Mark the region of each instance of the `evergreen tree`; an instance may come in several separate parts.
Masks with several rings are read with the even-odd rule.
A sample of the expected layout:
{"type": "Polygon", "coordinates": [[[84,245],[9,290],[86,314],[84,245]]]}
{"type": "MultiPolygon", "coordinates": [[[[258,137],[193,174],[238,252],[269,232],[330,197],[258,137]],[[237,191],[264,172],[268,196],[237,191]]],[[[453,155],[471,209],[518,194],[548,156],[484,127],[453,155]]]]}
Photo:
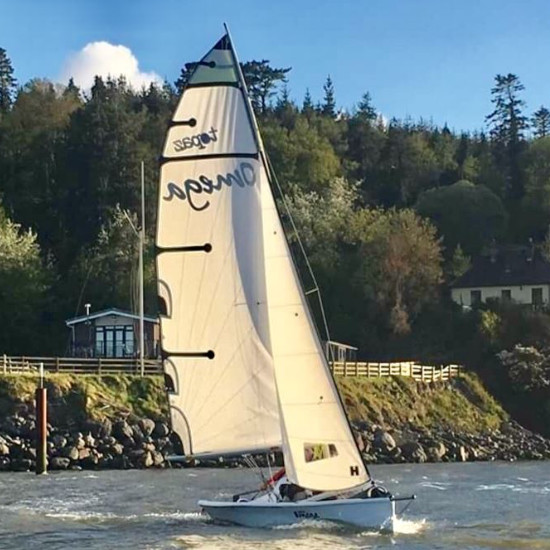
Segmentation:
{"type": "Polygon", "coordinates": [[[533,115],[531,121],[533,128],[535,137],[538,138],[545,137],[550,134],[550,110],[543,106],[541,106],[533,115]]]}
{"type": "Polygon", "coordinates": [[[332,80],[329,74],[323,88],[324,92],[324,101],[321,107],[322,114],[334,118],[336,115],[336,108],[334,88],[332,80]]]}
{"type": "Polygon", "coordinates": [[[71,97],[77,100],[80,100],[81,96],[80,95],[81,91],[79,87],[74,83],[74,80],[71,76],[68,83],[66,88],[64,89],[63,94],[64,97],[71,97]]]}
{"type": "Polygon", "coordinates": [[[507,175],[507,191],[510,199],[520,199],[524,193],[524,184],[520,166],[520,157],[523,150],[524,140],[524,133],[528,126],[527,117],[523,115],[522,110],[525,106],[525,102],[518,95],[525,89],[516,75],[510,73],[506,75],[495,75],[495,85],[491,91],[492,97],[491,101],[495,107],[493,112],[485,118],[490,127],[490,134],[495,143],[497,158],[507,175]]]}
{"type": "Polygon", "coordinates": [[[290,67],[286,68],[274,68],[270,66],[268,60],[256,61],[252,61],[241,64],[243,75],[245,79],[252,104],[257,113],[266,113],[270,98],[275,94],[278,84],[286,82],[286,75],[291,69],[290,67]]]}
{"type": "Polygon", "coordinates": [[[4,49],[0,47],[0,115],[9,111],[12,105],[16,88],[16,80],[13,76],[13,69],[11,62],[4,49]]]}
{"type": "Polygon", "coordinates": [[[362,95],[362,98],[358,105],[358,116],[363,119],[369,121],[374,121],[377,117],[377,113],[375,109],[372,104],[372,100],[369,91],[362,95]]]}
{"type": "Polygon", "coordinates": [[[302,107],[302,113],[308,117],[309,118],[314,111],[314,106],[310,92],[308,87],[306,90],[302,107]]]}

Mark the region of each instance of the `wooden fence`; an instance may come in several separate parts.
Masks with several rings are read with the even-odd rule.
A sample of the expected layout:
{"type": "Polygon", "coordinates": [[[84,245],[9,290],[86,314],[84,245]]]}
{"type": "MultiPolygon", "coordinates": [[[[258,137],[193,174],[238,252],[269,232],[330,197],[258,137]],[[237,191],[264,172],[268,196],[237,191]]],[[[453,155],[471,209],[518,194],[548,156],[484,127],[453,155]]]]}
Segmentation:
{"type": "MultiPolygon", "coordinates": [[[[36,373],[42,363],[45,372],[100,375],[115,374],[132,374],[137,375],[141,374],[141,367],[139,359],[105,358],[73,358],[51,357],[12,357],[4,355],[0,357],[0,373],[6,374],[25,373],[36,373]]],[[[162,366],[159,360],[153,359],[144,359],[144,375],[162,375],[162,366]]]]}
{"type": "Polygon", "coordinates": [[[444,381],[460,375],[461,366],[457,365],[436,366],[426,365],[421,365],[416,362],[376,363],[366,362],[334,362],[331,366],[333,372],[335,376],[355,376],[375,378],[393,376],[400,376],[411,377],[417,380],[432,382],[433,381],[444,381]]]}
{"type": "MultiPolygon", "coordinates": [[[[45,372],[100,375],[105,374],[128,374],[139,375],[141,371],[140,361],[136,359],[104,358],[72,358],[50,357],[12,357],[4,355],[0,357],[0,374],[35,373],[43,363],[45,372]]],[[[428,381],[443,381],[459,376],[461,367],[457,365],[435,366],[421,365],[416,362],[382,363],[364,362],[335,362],[331,364],[331,369],[335,376],[354,376],[375,378],[393,376],[399,376],[412,377],[417,380],[428,381]]],[[[144,364],[144,375],[161,375],[163,371],[161,361],[154,359],[145,359],[144,364]]]]}

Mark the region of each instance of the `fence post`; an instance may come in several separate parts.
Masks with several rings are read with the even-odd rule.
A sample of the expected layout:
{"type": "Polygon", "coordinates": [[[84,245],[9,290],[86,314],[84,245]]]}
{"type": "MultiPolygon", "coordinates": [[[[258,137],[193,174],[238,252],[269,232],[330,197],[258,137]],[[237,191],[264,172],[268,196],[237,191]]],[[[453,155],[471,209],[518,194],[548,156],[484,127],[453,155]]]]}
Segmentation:
{"type": "Polygon", "coordinates": [[[6,354],[3,354],[3,370],[4,376],[7,372],[7,358],[6,354]]]}
{"type": "Polygon", "coordinates": [[[101,376],[102,372],[102,358],[100,357],[98,357],[98,375],[101,376]]]}

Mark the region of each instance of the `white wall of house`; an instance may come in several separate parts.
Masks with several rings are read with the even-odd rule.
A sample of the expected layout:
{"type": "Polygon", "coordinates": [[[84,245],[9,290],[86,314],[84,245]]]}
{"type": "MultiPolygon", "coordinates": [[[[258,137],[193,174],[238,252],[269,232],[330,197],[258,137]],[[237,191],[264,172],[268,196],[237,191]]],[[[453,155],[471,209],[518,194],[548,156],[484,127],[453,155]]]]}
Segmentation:
{"type": "Polygon", "coordinates": [[[502,299],[502,290],[509,290],[511,295],[511,300],[518,303],[528,304],[532,304],[532,289],[542,289],[542,301],[549,304],[550,298],[550,285],[527,285],[517,286],[481,287],[459,288],[453,288],[451,292],[453,301],[465,307],[472,307],[471,297],[472,297],[471,291],[481,291],[481,301],[483,302],[491,298],[502,299]]]}

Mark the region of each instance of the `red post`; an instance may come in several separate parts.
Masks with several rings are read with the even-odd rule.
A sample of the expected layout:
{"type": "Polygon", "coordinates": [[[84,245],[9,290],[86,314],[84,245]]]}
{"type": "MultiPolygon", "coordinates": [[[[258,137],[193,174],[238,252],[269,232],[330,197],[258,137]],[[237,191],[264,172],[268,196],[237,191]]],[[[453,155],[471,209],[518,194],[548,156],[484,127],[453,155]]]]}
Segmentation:
{"type": "Polygon", "coordinates": [[[43,387],[43,366],[41,365],[40,385],[35,394],[36,400],[37,435],[36,438],[36,474],[43,474],[47,473],[47,389],[43,387]]]}

